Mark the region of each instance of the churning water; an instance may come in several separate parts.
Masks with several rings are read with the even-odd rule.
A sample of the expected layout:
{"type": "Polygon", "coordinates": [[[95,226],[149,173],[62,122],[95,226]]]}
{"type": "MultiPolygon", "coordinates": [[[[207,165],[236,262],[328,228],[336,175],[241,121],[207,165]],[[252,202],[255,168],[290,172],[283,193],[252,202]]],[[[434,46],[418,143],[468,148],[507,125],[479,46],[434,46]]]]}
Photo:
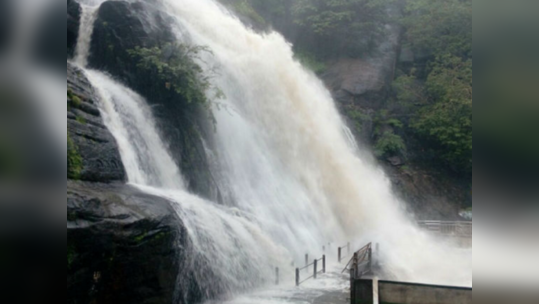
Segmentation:
{"type": "MultiPolygon", "coordinates": [[[[351,240],[359,247],[371,241],[380,243],[385,267],[400,280],[472,286],[471,250],[459,250],[432,238],[418,229],[406,215],[399,200],[392,193],[390,183],[382,171],[363,157],[338,112],[330,94],[321,81],[294,60],[291,46],[278,33],[258,34],[249,29],[213,0],[163,0],[167,12],[175,17],[178,40],[188,36],[191,42],[209,47],[213,54],[204,54],[200,62],[207,71],[217,71],[211,80],[227,97],[219,101],[227,110],[215,110],[217,147],[215,155],[226,173],[219,184],[230,196],[234,207],[224,207],[189,194],[184,187],[181,175],[157,129],[151,111],[142,97],[98,71],[85,71],[104,101],[101,108],[107,126],[117,139],[130,182],[148,192],[177,202],[179,214],[185,223],[196,250],[215,263],[213,271],[225,279],[225,287],[231,291],[252,288],[272,277],[273,267],[278,266],[293,278],[292,262],[299,263],[306,252],[321,257],[323,245],[351,240]]],[[[91,36],[91,28],[81,28],[76,61],[84,67],[91,36]]],[[[82,27],[91,27],[94,10],[84,9],[82,27]]]]}

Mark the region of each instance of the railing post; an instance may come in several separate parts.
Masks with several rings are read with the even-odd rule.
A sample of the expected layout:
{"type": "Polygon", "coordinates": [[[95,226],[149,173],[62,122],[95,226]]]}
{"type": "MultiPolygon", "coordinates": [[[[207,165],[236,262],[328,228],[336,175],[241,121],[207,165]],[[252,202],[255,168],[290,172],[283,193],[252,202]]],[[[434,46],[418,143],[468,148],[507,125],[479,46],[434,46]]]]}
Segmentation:
{"type": "Polygon", "coordinates": [[[340,247],[338,247],[338,260],[339,264],[341,262],[342,248],[340,247]]]}
{"type": "Polygon", "coordinates": [[[322,260],[323,273],[326,273],[326,255],[323,255],[322,260]]]}
{"type": "Polygon", "coordinates": [[[300,284],[300,272],[299,268],[296,268],[296,286],[299,286],[300,284]]]}
{"type": "Polygon", "coordinates": [[[313,278],[316,279],[317,277],[317,264],[318,260],[315,259],[314,262],[313,267],[314,265],[314,273],[313,278]]]}
{"type": "Polygon", "coordinates": [[[275,269],[276,279],[276,283],[274,284],[279,285],[279,269],[277,266],[275,269]]]}
{"type": "Polygon", "coordinates": [[[305,262],[306,272],[308,272],[308,265],[309,265],[308,261],[308,257],[309,257],[307,253],[305,256],[305,262]]]}
{"type": "Polygon", "coordinates": [[[350,242],[348,242],[347,245],[347,254],[350,254],[350,242]]]}
{"type": "Polygon", "coordinates": [[[380,255],[380,244],[378,243],[376,243],[375,257],[376,261],[376,265],[379,265],[380,255]]]}
{"type": "Polygon", "coordinates": [[[357,265],[352,265],[352,266],[350,269],[350,289],[351,293],[350,296],[351,304],[356,304],[356,299],[355,301],[356,296],[355,287],[355,266],[357,265]]]}
{"type": "Polygon", "coordinates": [[[368,271],[371,272],[372,272],[372,247],[370,247],[368,251],[369,258],[368,267],[368,271]]]}

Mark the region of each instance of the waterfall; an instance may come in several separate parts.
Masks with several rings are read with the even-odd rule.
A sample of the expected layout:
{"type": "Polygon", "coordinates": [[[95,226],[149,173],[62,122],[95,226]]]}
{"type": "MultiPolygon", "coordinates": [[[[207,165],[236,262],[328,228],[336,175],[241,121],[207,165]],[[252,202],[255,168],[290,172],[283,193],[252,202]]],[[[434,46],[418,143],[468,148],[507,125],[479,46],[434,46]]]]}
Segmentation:
{"type": "Polygon", "coordinates": [[[470,251],[455,250],[420,231],[405,212],[403,204],[392,192],[390,182],[381,169],[371,162],[359,148],[339,114],[329,92],[320,80],[294,60],[291,45],[278,33],[259,34],[248,28],[214,0],[163,0],[167,6],[166,11],[175,17],[179,27],[188,32],[193,43],[209,47],[213,54],[207,54],[200,62],[207,70],[218,69],[212,82],[223,91],[227,98],[222,102],[229,111],[215,110],[219,156],[226,173],[227,182],[239,209],[246,211],[259,220],[260,226],[297,258],[306,251],[316,253],[325,243],[352,239],[361,245],[375,239],[385,249],[385,266],[401,279],[406,280],[462,285],[472,285],[470,251]]]}
{"type": "MultiPolygon", "coordinates": [[[[319,79],[294,60],[291,46],[277,33],[259,34],[249,29],[213,0],[163,0],[167,11],[177,23],[179,41],[188,32],[191,42],[209,47],[213,54],[204,54],[199,63],[208,71],[217,70],[211,82],[225,93],[226,98],[220,102],[226,110],[212,109],[216,120],[216,158],[224,172],[220,185],[232,198],[232,205],[227,207],[199,198],[185,190],[180,171],[160,136],[150,109],[142,97],[99,71],[84,70],[102,100],[101,109],[105,123],[117,140],[130,183],[149,193],[166,198],[176,203],[178,213],[184,222],[196,252],[211,262],[222,288],[230,292],[255,287],[271,277],[273,266],[280,266],[283,272],[292,273],[291,261],[300,262],[306,252],[321,257],[323,246],[352,240],[359,246],[375,240],[385,249],[383,257],[387,268],[401,279],[446,284],[471,285],[471,253],[454,250],[423,233],[408,219],[400,201],[392,194],[390,182],[382,171],[364,157],[338,112],[330,94],[319,79]]],[[[93,10],[85,10],[87,22],[82,22],[77,49],[77,63],[83,67],[89,50],[93,10]]]]}
{"type": "Polygon", "coordinates": [[[118,142],[124,166],[128,175],[128,180],[133,183],[171,189],[184,189],[184,183],[178,168],[161,139],[156,127],[149,107],[143,98],[101,72],[91,70],[87,70],[86,74],[93,86],[97,89],[102,101],[101,108],[105,123],[118,142]]]}
{"type": "Polygon", "coordinates": [[[75,59],[74,60],[79,66],[84,67],[87,65],[87,61],[89,54],[90,48],[90,44],[93,31],[93,25],[97,17],[98,10],[100,2],[102,2],[105,0],[98,2],[88,2],[88,1],[81,3],[81,13],[79,30],[78,37],[78,42],[76,46],[75,55],[75,59]]]}

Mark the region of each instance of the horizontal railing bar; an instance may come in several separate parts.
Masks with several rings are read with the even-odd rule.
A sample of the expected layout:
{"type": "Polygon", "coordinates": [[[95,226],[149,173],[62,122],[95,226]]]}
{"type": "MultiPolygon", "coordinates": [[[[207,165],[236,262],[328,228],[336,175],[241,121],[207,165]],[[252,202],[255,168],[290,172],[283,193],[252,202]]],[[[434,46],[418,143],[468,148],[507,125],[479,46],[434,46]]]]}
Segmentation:
{"type": "Polygon", "coordinates": [[[311,276],[305,279],[299,283],[300,285],[307,281],[308,280],[315,277],[313,276],[315,275],[311,275],[311,276]]]}
{"type": "Polygon", "coordinates": [[[309,267],[309,266],[313,266],[314,265],[314,261],[313,263],[303,266],[305,267],[299,268],[297,269],[302,270],[303,270],[309,267]]]}

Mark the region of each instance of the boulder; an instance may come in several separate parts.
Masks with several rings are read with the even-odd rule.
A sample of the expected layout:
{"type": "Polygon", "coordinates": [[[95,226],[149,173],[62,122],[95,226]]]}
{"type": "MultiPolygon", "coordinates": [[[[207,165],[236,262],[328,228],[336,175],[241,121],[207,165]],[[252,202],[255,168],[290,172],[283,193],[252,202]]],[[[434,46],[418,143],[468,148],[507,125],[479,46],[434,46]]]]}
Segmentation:
{"type": "Polygon", "coordinates": [[[67,57],[70,58],[74,57],[78,36],[80,23],[81,11],[81,7],[79,3],[75,0],[67,0],[67,57]]]}
{"type": "Polygon", "coordinates": [[[188,242],[186,232],[169,202],[163,199],[143,194],[125,185],[111,185],[93,184],[68,181],[67,189],[67,303],[176,303],[176,286],[180,272],[179,263],[182,251],[182,243],[188,242]]]}
{"type": "Polygon", "coordinates": [[[350,58],[346,57],[340,58],[330,64],[328,70],[323,76],[324,80],[330,88],[336,100],[343,104],[352,103],[362,107],[377,110],[381,108],[387,98],[387,89],[394,76],[395,67],[398,57],[400,33],[400,27],[387,25],[384,32],[375,39],[376,42],[368,53],[362,55],[357,58],[350,58]]]}
{"type": "Polygon", "coordinates": [[[94,28],[89,59],[89,66],[93,68],[106,71],[143,96],[154,109],[161,133],[165,141],[169,143],[169,148],[187,181],[189,190],[199,195],[215,201],[219,199],[219,190],[211,173],[218,170],[210,170],[210,165],[206,151],[212,145],[213,126],[207,108],[196,104],[191,104],[154,80],[149,78],[148,74],[137,69],[136,64],[127,51],[136,47],[161,47],[168,43],[178,42],[171,29],[172,19],[165,11],[159,1],[153,0],[145,1],[107,1],[100,6],[94,28]]]}
{"type": "Polygon", "coordinates": [[[404,162],[400,156],[390,156],[392,157],[388,157],[387,160],[391,165],[396,167],[404,165],[404,162]]]}
{"type": "Polygon", "coordinates": [[[129,84],[135,83],[139,75],[133,74],[133,61],[128,54],[128,50],[138,47],[149,47],[159,46],[175,40],[170,25],[169,16],[161,11],[159,2],[155,1],[107,1],[101,4],[94,26],[90,49],[90,55],[88,59],[89,66],[101,70],[105,70],[129,84]]]}
{"type": "Polygon", "coordinates": [[[209,268],[210,263],[195,252],[186,229],[175,211],[173,202],[163,198],[147,194],[131,186],[120,184],[103,184],[73,181],[67,181],[67,303],[130,303],[153,304],[176,303],[184,304],[199,302],[209,297],[219,296],[221,291],[214,280],[215,276],[209,268]]]}
{"type": "Polygon", "coordinates": [[[67,114],[68,156],[68,165],[70,157],[71,163],[68,167],[68,178],[99,182],[122,181],[126,180],[126,175],[116,141],[104,124],[98,107],[99,99],[93,88],[81,70],[68,63],[67,68],[67,96],[68,110],[67,114]]]}

